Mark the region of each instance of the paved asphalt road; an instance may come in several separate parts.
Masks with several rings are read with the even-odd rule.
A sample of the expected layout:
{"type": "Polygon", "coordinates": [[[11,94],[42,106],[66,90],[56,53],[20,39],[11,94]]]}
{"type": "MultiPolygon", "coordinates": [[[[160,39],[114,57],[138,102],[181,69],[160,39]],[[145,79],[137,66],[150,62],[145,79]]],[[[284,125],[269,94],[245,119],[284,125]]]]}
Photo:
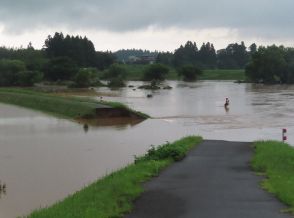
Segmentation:
{"type": "Polygon", "coordinates": [[[250,170],[249,163],[252,154],[252,150],[249,143],[218,141],[211,141],[209,140],[202,143],[195,149],[182,161],[174,164],[157,177],[145,185],[146,192],[135,202],[135,207],[133,212],[125,217],[130,218],[174,218],[178,217],[189,218],[286,218],[291,216],[280,212],[285,206],[270,194],[260,188],[259,184],[262,178],[257,176],[250,170]]]}

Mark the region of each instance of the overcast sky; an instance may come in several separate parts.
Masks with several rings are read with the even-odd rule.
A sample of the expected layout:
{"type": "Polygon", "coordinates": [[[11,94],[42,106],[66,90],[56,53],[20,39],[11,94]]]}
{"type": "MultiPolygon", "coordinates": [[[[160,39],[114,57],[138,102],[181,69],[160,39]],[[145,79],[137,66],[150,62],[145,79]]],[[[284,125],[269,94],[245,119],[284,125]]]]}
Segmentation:
{"type": "Polygon", "coordinates": [[[196,41],[198,45],[208,41],[213,42],[217,49],[225,47],[228,43],[244,41],[249,46],[253,41],[259,44],[284,44],[288,46],[294,46],[293,36],[294,30],[294,0],[288,0],[210,0],[108,0],[0,0],[0,45],[13,46],[26,46],[31,41],[36,48],[41,48],[45,39],[49,34],[53,35],[57,31],[61,31],[65,34],[85,35],[94,42],[96,50],[110,50],[114,51],[123,48],[140,48],[154,50],[167,50],[172,51],[188,40],[196,41]]]}

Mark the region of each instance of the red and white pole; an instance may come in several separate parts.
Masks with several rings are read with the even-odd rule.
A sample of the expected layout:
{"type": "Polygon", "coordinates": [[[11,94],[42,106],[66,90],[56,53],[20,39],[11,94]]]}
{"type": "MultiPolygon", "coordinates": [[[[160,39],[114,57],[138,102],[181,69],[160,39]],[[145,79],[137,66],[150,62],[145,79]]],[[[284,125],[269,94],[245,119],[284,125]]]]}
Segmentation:
{"type": "Polygon", "coordinates": [[[286,132],[287,134],[287,130],[288,129],[284,128],[282,130],[282,140],[284,143],[287,139],[286,132]]]}

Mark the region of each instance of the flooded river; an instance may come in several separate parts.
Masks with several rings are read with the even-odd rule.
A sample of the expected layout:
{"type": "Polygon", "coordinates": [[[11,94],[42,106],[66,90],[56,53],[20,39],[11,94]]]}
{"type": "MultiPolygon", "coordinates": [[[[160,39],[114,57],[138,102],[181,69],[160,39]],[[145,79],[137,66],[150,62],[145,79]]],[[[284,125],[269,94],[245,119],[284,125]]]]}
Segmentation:
{"type": "Polygon", "coordinates": [[[133,155],[144,154],[151,144],[159,144],[193,134],[201,135],[207,139],[221,139],[226,140],[249,141],[261,139],[270,139],[281,140],[281,128],[288,128],[289,143],[294,144],[294,137],[292,137],[294,129],[294,86],[269,86],[246,84],[238,84],[230,82],[207,82],[187,83],[170,81],[168,85],[173,86],[173,90],[159,90],[154,92],[136,89],[140,82],[130,82],[135,88],[125,88],[121,90],[111,91],[105,88],[97,89],[98,92],[104,94],[104,100],[124,102],[132,108],[147,113],[154,118],[140,123],[109,125],[93,127],[85,130],[82,125],[71,121],[51,117],[45,114],[9,105],[0,104],[0,181],[6,184],[6,192],[0,192],[0,218],[10,218],[28,214],[31,210],[51,204],[80,189],[98,178],[111,172],[133,161],[133,155]],[[226,97],[230,98],[230,108],[226,111],[223,105],[226,97]],[[146,94],[152,94],[153,98],[146,98],[146,94]]]}

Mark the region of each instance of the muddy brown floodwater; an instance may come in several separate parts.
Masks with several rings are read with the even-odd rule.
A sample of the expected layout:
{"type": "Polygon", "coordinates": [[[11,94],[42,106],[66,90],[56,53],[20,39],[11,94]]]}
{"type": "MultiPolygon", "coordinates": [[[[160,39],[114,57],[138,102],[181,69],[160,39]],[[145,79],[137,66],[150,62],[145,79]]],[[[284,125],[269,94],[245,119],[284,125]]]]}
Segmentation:
{"type": "Polygon", "coordinates": [[[159,144],[177,139],[187,135],[198,134],[207,139],[221,139],[226,140],[249,141],[261,139],[270,139],[281,140],[281,128],[288,128],[289,143],[294,144],[293,132],[294,128],[294,86],[270,86],[246,84],[238,84],[230,82],[210,82],[206,81],[194,83],[167,81],[173,90],[159,90],[154,92],[136,89],[142,82],[129,82],[136,87],[112,91],[105,88],[98,89],[98,93],[108,93],[104,95],[105,100],[124,102],[134,109],[147,113],[155,118],[139,123],[131,123],[119,122],[114,125],[109,121],[102,122],[101,126],[85,128],[81,125],[67,120],[55,118],[42,113],[0,103],[0,181],[6,184],[6,192],[0,192],[0,217],[9,218],[29,214],[32,210],[49,205],[80,189],[99,178],[133,161],[133,156],[145,153],[151,144],[159,144]],[[230,99],[230,109],[226,111],[223,105],[226,97],[230,99]],[[153,98],[146,98],[147,94],[152,94],[153,98]]]}

